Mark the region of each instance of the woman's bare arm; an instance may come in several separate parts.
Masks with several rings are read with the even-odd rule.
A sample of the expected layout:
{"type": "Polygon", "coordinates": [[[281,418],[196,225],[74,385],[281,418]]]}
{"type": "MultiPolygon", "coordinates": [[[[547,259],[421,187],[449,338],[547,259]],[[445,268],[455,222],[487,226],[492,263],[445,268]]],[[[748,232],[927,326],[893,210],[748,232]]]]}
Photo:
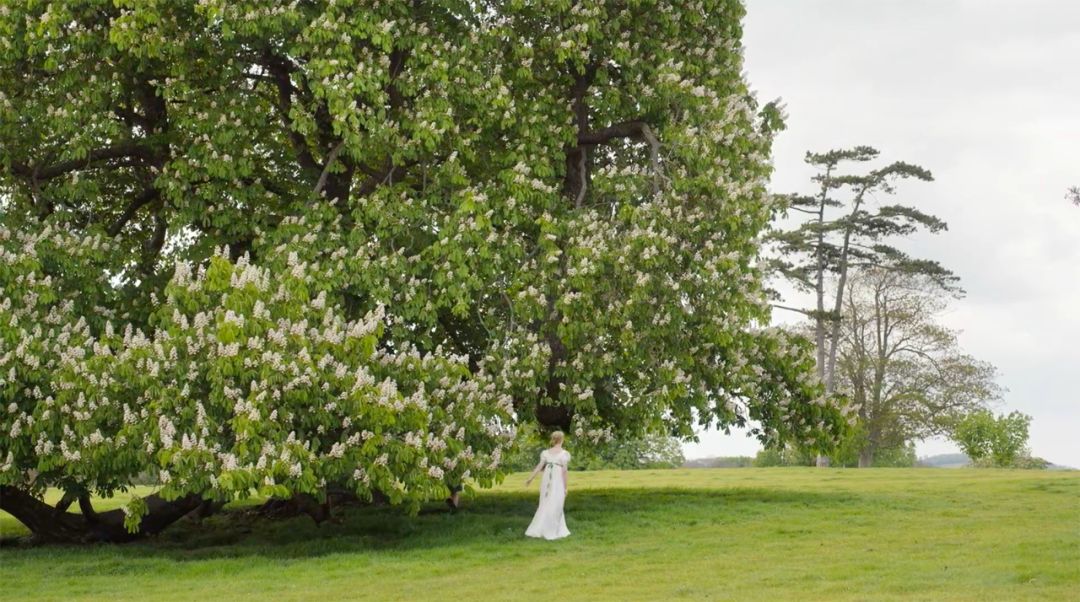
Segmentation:
{"type": "Polygon", "coordinates": [[[543,459],[541,459],[525,482],[525,485],[529,485],[535,477],[544,467],[546,463],[543,459]]]}

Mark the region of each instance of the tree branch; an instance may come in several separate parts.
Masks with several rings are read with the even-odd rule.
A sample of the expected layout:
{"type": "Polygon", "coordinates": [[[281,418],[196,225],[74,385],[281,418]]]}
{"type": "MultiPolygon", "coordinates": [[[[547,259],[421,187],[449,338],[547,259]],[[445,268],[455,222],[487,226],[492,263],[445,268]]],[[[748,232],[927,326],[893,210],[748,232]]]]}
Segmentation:
{"type": "Polygon", "coordinates": [[[292,63],[268,50],[264,56],[262,65],[271,75],[278,91],[277,105],[279,118],[294,148],[299,163],[302,168],[313,172],[319,172],[320,168],[307,146],[307,142],[303,135],[296,131],[290,114],[292,109],[292,95],[296,90],[292,83],[291,76],[296,69],[292,63]]]}
{"type": "Polygon", "coordinates": [[[93,523],[98,521],[98,515],[93,507],[89,496],[85,494],[78,496],[78,502],[80,510],[87,521],[93,523]]]}
{"type": "Polygon", "coordinates": [[[324,165],[318,181],[314,189],[315,194],[317,195],[321,192],[325,185],[330,172],[330,168],[344,147],[345,142],[343,140],[334,147],[329,154],[324,165]]]}
{"type": "Polygon", "coordinates": [[[578,137],[578,147],[592,146],[604,144],[613,140],[627,138],[641,138],[650,145],[650,161],[654,177],[652,185],[653,193],[659,194],[662,184],[666,180],[661,167],[659,152],[661,144],[650,127],[645,121],[638,119],[618,123],[599,130],[589,132],[581,131],[578,137]]]}
{"type": "Polygon", "coordinates": [[[159,198],[159,193],[157,189],[151,186],[138,196],[131,201],[119,218],[109,225],[106,231],[110,237],[114,237],[118,235],[126,225],[135,215],[139,209],[149,204],[159,198]]]}
{"type": "Polygon", "coordinates": [[[599,130],[579,133],[578,140],[578,145],[597,145],[604,144],[613,140],[621,138],[641,137],[644,135],[643,130],[643,126],[647,128],[647,124],[641,120],[631,120],[618,123],[599,130]]]}
{"type": "Polygon", "coordinates": [[[650,145],[650,159],[654,175],[653,182],[653,194],[659,194],[662,181],[666,180],[662,173],[659,157],[660,142],[655,136],[648,124],[643,123],[641,126],[641,135],[650,145]]]}
{"type": "Polygon", "coordinates": [[[776,304],[769,304],[775,308],[800,313],[809,316],[813,316],[816,312],[808,310],[797,308],[776,304]]]}
{"type": "Polygon", "coordinates": [[[12,171],[18,175],[39,180],[45,180],[64,175],[77,169],[87,167],[92,164],[112,159],[136,157],[149,161],[153,158],[153,150],[143,141],[132,140],[114,145],[92,150],[82,159],[63,161],[47,166],[29,166],[17,163],[12,163],[12,171]]]}
{"type": "Polygon", "coordinates": [[[150,239],[145,242],[142,266],[143,273],[149,276],[153,274],[156,262],[164,245],[167,232],[168,223],[163,213],[164,209],[159,206],[157,212],[154,217],[155,221],[154,229],[150,239]]]}

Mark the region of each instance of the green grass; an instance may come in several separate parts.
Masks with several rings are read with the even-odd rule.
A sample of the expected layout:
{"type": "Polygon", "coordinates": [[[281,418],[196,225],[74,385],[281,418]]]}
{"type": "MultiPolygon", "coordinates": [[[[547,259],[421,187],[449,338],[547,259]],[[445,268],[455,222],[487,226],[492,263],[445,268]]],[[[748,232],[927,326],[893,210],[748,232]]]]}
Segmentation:
{"type": "MultiPolygon", "coordinates": [[[[307,517],[271,522],[239,514],[177,525],[155,540],[128,545],[9,547],[0,550],[0,599],[21,600],[706,600],[1080,600],[1080,472],[905,469],[824,470],[806,469],[700,469],[663,471],[572,473],[567,509],[571,538],[555,542],[529,540],[522,535],[535,507],[535,491],[522,488],[523,475],[512,475],[502,487],[466,499],[466,509],[452,516],[433,503],[414,518],[386,508],[347,508],[341,523],[316,526],[307,517]]],[[[19,527],[10,517],[0,515],[0,528],[8,537],[19,527]]]]}

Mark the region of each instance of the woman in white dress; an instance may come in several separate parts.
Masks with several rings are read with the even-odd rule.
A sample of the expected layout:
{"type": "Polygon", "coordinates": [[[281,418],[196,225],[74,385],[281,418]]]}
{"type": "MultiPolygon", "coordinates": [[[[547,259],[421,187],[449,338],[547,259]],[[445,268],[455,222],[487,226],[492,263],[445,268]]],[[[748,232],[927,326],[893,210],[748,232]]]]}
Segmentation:
{"type": "Polygon", "coordinates": [[[532,521],[526,532],[527,536],[551,540],[565,537],[570,534],[565,522],[564,505],[567,489],[567,466],[572,456],[562,448],[564,437],[563,432],[555,431],[551,436],[551,447],[541,452],[539,463],[526,481],[528,486],[540,471],[544,471],[541,481],[539,505],[532,521]]]}

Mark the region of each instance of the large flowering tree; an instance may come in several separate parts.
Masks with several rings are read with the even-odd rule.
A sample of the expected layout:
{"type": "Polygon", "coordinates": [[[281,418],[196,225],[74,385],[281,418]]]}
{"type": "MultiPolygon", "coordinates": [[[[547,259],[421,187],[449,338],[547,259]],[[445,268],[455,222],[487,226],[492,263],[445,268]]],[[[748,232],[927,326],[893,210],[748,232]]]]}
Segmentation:
{"type": "Polygon", "coordinates": [[[180,262],[149,319],[147,333],[128,323],[119,331],[106,308],[95,329],[83,294],[112,288],[88,262],[108,254],[111,244],[101,236],[65,234],[48,226],[39,233],[14,232],[0,224],[0,281],[8,295],[0,309],[6,353],[0,357],[0,389],[5,410],[0,416],[0,480],[5,507],[46,539],[126,538],[154,508],[150,529],[167,526],[160,515],[175,519],[204,501],[226,501],[257,493],[272,497],[300,496],[316,506],[330,484],[343,485],[363,498],[378,490],[393,502],[413,505],[445,491],[446,481],[492,483],[503,453],[513,442],[510,400],[482,369],[470,373],[466,358],[436,350],[424,353],[406,341],[391,348],[381,344],[387,318],[381,304],[360,319],[349,320],[333,285],[341,269],[322,263],[318,272],[291,244],[260,253],[264,267],[215,255],[200,269],[180,262]],[[87,498],[92,493],[108,494],[148,471],[158,478],[161,490],[150,500],[137,498],[120,512],[96,514],[87,498]],[[75,292],[53,281],[49,272],[65,265],[99,276],[96,287],[75,292]],[[49,486],[58,486],[82,506],[83,516],[55,512],[33,497],[49,486]]]}
{"type": "Polygon", "coordinates": [[[443,492],[446,479],[493,480],[514,423],[568,429],[583,439],[660,430],[688,438],[696,425],[751,425],[763,441],[827,444],[842,428],[841,411],[820,395],[805,342],[762,327],[770,319],[756,262],[759,236],[773,212],[765,187],[777,109],[758,106],[741,75],[741,5],[735,0],[691,2],[353,2],[71,0],[0,6],[0,186],[5,252],[0,280],[9,303],[0,319],[3,418],[0,427],[2,504],[36,509],[34,495],[50,485],[65,489],[67,503],[125,486],[135,474],[150,472],[161,481],[160,497],[127,507],[128,526],[156,527],[200,500],[230,499],[250,493],[323,498],[328,483],[411,503],[443,492]]]}

